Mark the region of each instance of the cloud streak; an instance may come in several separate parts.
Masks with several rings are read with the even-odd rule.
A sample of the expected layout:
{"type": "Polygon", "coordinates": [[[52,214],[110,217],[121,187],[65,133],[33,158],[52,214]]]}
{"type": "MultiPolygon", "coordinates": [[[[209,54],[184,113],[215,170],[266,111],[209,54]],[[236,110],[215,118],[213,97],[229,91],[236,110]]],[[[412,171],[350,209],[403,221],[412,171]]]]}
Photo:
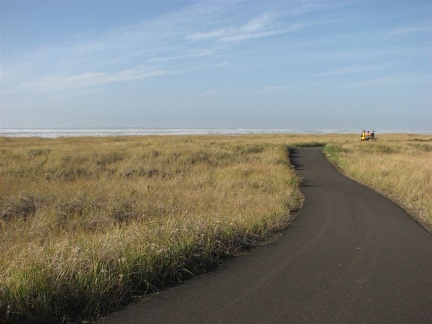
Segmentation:
{"type": "Polygon", "coordinates": [[[221,93],[221,91],[217,89],[209,89],[204,91],[199,94],[200,97],[210,97],[215,96],[221,93]]]}
{"type": "Polygon", "coordinates": [[[402,27],[389,31],[386,35],[392,36],[405,35],[409,34],[422,32],[426,32],[430,33],[432,30],[432,28],[429,26],[408,26],[406,27],[402,27]]]}
{"type": "Polygon", "coordinates": [[[60,92],[78,90],[98,87],[114,83],[125,82],[171,74],[180,73],[180,71],[174,71],[158,70],[142,67],[138,67],[134,69],[125,70],[114,73],[98,72],[90,72],[74,75],[62,75],[48,76],[40,79],[36,82],[27,82],[20,85],[11,92],[14,94],[45,94],[53,92],[60,92]]]}
{"type": "Polygon", "coordinates": [[[306,26],[307,25],[299,23],[288,25],[280,25],[278,22],[282,15],[268,12],[264,12],[257,16],[252,18],[241,26],[228,26],[211,30],[207,32],[195,32],[186,36],[186,40],[193,42],[199,42],[212,41],[218,43],[234,43],[252,39],[263,38],[287,33],[297,31],[306,26]]]}
{"type": "Polygon", "coordinates": [[[365,79],[361,81],[351,83],[344,86],[342,88],[350,89],[355,88],[377,87],[396,86],[406,86],[418,83],[423,83],[428,81],[428,78],[430,83],[430,76],[426,75],[389,75],[373,78],[365,79]]]}
{"type": "MultiPolygon", "coordinates": [[[[265,12],[252,14],[246,19],[242,16],[243,22],[233,24],[232,21],[238,22],[237,16],[229,11],[236,5],[226,7],[213,3],[209,5],[200,4],[176,12],[159,16],[141,23],[99,33],[94,32],[81,34],[61,43],[36,49],[17,58],[8,58],[7,67],[2,73],[15,76],[15,80],[5,86],[10,93],[25,92],[38,94],[79,89],[170,74],[169,70],[179,69],[171,66],[179,61],[194,60],[196,65],[200,60],[219,55],[237,43],[253,39],[269,37],[297,30],[302,27],[299,23],[288,26],[279,23],[280,14],[265,12]],[[234,15],[224,23],[218,22],[213,16],[234,15]],[[207,21],[203,28],[211,31],[199,31],[202,21],[207,21]],[[150,65],[143,69],[142,64],[150,65]]],[[[218,63],[213,63],[209,65],[214,67],[218,63]]]]}
{"type": "Polygon", "coordinates": [[[363,73],[380,70],[384,69],[387,65],[373,66],[353,65],[352,65],[344,67],[316,74],[313,76],[339,76],[343,75],[359,73],[363,73]]]}
{"type": "Polygon", "coordinates": [[[241,94],[240,96],[247,96],[264,95],[268,95],[282,92],[291,88],[290,86],[274,85],[268,85],[270,86],[266,86],[261,89],[257,91],[246,93],[241,94]]]}

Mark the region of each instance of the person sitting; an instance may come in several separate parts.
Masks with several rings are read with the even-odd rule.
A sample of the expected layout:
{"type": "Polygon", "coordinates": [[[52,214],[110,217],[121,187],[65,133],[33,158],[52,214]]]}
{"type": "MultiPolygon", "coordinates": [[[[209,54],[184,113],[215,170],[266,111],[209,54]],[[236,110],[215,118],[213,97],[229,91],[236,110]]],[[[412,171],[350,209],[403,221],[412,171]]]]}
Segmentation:
{"type": "Polygon", "coordinates": [[[363,130],[361,134],[361,141],[364,141],[365,139],[365,130],[363,130]]]}
{"type": "Polygon", "coordinates": [[[367,131],[365,135],[365,139],[368,140],[371,138],[371,134],[370,131],[367,131]]]}

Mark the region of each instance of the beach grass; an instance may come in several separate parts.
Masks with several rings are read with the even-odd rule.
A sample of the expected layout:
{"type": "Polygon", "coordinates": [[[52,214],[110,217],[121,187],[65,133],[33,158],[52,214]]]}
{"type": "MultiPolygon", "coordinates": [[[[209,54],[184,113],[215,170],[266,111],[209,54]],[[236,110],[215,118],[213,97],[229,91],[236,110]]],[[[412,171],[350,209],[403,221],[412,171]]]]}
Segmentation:
{"type": "Polygon", "coordinates": [[[391,134],[380,136],[377,142],[361,142],[356,134],[316,135],[273,135],[222,136],[169,136],[61,138],[53,139],[0,137],[0,322],[74,322],[91,319],[110,312],[136,298],[209,270],[222,261],[274,238],[288,223],[303,201],[299,189],[300,182],[289,162],[288,149],[295,146],[324,146],[327,155],[345,174],[382,192],[402,205],[423,224],[432,224],[431,191],[431,156],[432,137],[425,135],[391,134]]]}
{"type": "Polygon", "coordinates": [[[289,164],[287,146],[257,141],[247,137],[149,137],[26,139],[1,138],[0,163],[0,217],[0,307],[2,320],[13,322],[66,322],[105,314],[136,297],[203,272],[225,259],[268,239],[270,235],[285,227],[290,218],[290,210],[297,209],[301,203],[297,178],[289,164]]]}

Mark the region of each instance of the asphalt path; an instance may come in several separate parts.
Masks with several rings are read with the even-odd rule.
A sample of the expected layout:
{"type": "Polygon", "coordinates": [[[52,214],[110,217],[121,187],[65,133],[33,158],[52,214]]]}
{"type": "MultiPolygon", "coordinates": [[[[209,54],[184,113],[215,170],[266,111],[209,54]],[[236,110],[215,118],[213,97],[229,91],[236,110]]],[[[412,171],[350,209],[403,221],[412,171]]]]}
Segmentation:
{"type": "Polygon", "coordinates": [[[301,148],[290,151],[291,161],[300,176],[304,179],[301,190],[305,197],[304,205],[295,219],[279,239],[222,265],[215,270],[163,292],[154,294],[141,301],[106,318],[99,320],[101,324],[122,323],[432,323],[432,235],[408,216],[401,208],[375,192],[341,175],[323,156],[320,148],[301,148]]]}

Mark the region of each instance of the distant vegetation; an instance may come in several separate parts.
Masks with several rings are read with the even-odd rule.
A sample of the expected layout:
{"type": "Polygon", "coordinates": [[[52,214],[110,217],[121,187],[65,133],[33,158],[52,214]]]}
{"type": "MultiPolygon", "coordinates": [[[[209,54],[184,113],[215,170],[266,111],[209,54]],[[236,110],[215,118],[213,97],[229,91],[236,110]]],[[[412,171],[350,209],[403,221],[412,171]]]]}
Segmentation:
{"type": "Polygon", "coordinates": [[[288,148],[292,146],[329,144],[325,150],[346,174],[380,190],[404,206],[422,222],[432,224],[431,189],[432,137],[416,135],[384,135],[376,143],[363,143],[354,135],[261,135],[255,136],[168,136],[37,139],[0,138],[0,322],[44,322],[75,321],[104,314],[137,297],[205,271],[228,257],[260,244],[271,238],[289,223],[293,211],[300,207],[302,198],[298,188],[300,182],[289,163],[288,148]]]}

